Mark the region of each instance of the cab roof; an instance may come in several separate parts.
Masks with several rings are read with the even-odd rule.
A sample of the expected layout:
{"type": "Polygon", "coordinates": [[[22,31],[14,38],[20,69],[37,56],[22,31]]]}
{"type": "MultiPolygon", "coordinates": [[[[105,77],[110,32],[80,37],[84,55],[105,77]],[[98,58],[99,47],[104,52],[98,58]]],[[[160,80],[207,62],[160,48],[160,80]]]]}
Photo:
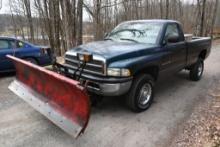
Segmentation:
{"type": "Polygon", "coordinates": [[[4,36],[0,36],[0,40],[1,39],[14,40],[18,40],[14,37],[10,37],[4,36]]]}
{"type": "Polygon", "coordinates": [[[179,23],[179,22],[174,20],[160,19],[150,19],[146,20],[136,20],[126,21],[122,23],[138,23],[138,22],[142,23],[146,22],[159,23],[165,24],[168,23],[179,23]]]}

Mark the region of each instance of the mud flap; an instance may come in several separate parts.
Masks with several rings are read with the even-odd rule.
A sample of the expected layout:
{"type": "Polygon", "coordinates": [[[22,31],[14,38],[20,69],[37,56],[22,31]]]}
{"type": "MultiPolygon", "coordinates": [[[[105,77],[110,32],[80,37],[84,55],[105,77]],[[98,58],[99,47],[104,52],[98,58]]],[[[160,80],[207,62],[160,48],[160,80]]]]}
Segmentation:
{"type": "Polygon", "coordinates": [[[73,80],[65,77],[54,72],[50,71],[38,66],[28,62],[9,55],[7,57],[11,59],[14,63],[16,70],[16,79],[9,85],[9,89],[29,104],[35,109],[41,113],[66,132],[76,138],[82,133],[83,133],[88,123],[90,115],[90,104],[88,95],[86,91],[83,87],[79,85],[79,82],[73,80]]]}

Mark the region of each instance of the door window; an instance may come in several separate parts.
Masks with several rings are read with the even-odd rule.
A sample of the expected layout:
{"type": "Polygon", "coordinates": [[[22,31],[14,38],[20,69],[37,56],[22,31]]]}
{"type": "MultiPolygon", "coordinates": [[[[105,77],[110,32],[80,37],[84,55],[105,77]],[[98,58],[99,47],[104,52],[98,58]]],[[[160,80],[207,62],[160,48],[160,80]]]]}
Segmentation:
{"type": "Polygon", "coordinates": [[[176,24],[169,24],[167,27],[165,35],[165,39],[166,39],[170,36],[177,36],[180,40],[180,35],[178,27],[176,24]]]}
{"type": "Polygon", "coordinates": [[[19,48],[23,48],[24,47],[24,43],[20,41],[17,41],[16,47],[19,48]]]}
{"type": "Polygon", "coordinates": [[[15,49],[16,49],[16,44],[15,40],[10,40],[9,42],[10,48],[15,49]]]}
{"type": "Polygon", "coordinates": [[[19,48],[17,49],[22,48],[23,48],[25,44],[21,41],[17,40],[18,41],[14,40],[10,40],[9,43],[10,47],[14,49],[19,48]]]}
{"type": "Polygon", "coordinates": [[[0,49],[9,49],[10,47],[9,42],[6,40],[0,40],[0,49]]]}

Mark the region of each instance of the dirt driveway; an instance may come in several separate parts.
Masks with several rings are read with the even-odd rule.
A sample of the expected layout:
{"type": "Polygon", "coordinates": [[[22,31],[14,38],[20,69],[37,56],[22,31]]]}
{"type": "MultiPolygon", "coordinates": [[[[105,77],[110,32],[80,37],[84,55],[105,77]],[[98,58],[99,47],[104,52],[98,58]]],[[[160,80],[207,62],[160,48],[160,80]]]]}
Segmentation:
{"type": "Polygon", "coordinates": [[[147,111],[139,114],[131,113],[117,98],[105,99],[101,106],[92,109],[91,119],[85,134],[76,140],[72,138],[60,129],[54,125],[44,117],[33,109],[7,89],[8,84],[13,80],[13,76],[1,77],[0,82],[0,146],[9,146],[44,147],[48,146],[57,147],[143,147],[169,146],[169,142],[175,134],[177,129],[190,115],[196,104],[204,101],[204,99],[209,97],[208,92],[211,89],[216,86],[216,81],[220,79],[220,44],[213,47],[211,55],[205,64],[205,71],[203,79],[199,82],[193,82],[188,79],[188,72],[184,71],[178,74],[168,77],[160,78],[157,84],[156,90],[155,101],[151,108],[147,111]]]}

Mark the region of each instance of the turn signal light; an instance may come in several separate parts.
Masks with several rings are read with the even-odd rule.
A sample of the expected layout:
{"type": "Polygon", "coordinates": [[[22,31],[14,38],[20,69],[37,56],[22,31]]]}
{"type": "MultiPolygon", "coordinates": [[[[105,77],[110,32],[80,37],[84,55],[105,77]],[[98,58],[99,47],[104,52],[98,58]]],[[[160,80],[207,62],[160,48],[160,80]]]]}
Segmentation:
{"type": "Polygon", "coordinates": [[[92,54],[88,53],[77,53],[77,56],[78,60],[85,62],[89,62],[93,60],[93,58],[92,54]]]}

